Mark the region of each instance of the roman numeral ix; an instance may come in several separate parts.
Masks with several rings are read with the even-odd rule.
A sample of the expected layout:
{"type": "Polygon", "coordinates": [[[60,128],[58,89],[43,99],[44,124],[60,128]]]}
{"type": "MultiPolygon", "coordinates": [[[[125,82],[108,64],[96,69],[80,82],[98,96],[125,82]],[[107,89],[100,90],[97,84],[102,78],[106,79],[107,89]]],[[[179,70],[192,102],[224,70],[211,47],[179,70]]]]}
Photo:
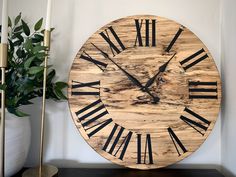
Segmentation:
{"type": "Polygon", "coordinates": [[[179,156],[181,156],[181,153],[186,153],[187,151],[187,150],[184,146],[180,140],[171,128],[168,128],[168,132],[172,141],[179,156]],[[181,148],[182,152],[180,150],[181,148]]]}
{"type": "Polygon", "coordinates": [[[99,98],[98,100],[92,103],[81,109],[75,113],[81,123],[89,138],[91,137],[112,122],[112,119],[110,118],[104,121],[99,121],[101,118],[109,114],[105,107],[105,106],[99,98]]]}
{"type": "Polygon", "coordinates": [[[140,47],[143,47],[144,43],[143,45],[142,29],[144,25],[142,24],[145,23],[145,46],[148,47],[152,46],[152,47],[156,46],[156,21],[155,19],[151,20],[151,24],[149,19],[143,20],[144,19],[138,20],[140,19],[135,19],[135,23],[137,35],[136,36],[135,45],[133,46],[137,46],[137,42],[140,47]],[[150,35],[150,30],[151,32],[151,38],[150,35]],[[150,42],[150,37],[151,39],[151,45],[150,42]]]}
{"type": "Polygon", "coordinates": [[[208,58],[208,56],[205,51],[204,49],[200,49],[200,50],[188,57],[182,61],[180,63],[185,71],[186,71],[192,67],[196,65],[207,58],[208,58]]]}
{"type": "Polygon", "coordinates": [[[190,81],[189,82],[189,99],[216,99],[218,98],[217,83],[218,82],[204,82],[196,81],[198,82],[190,81]]]}
{"type": "Polygon", "coordinates": [[[104,32],[99,33],[103,39],[107,42],[110,48],[113,55],[114,57],[117,54],[121,53],[122,50],[123,52],[126,48],[122,42],[121,41],[117,34],[114,30],[112,26],[108,27],[104,32]],[[114,39],[114,41],[115,41],[117,42],[112,42],[112,40],[108,32],[109,30],[112,35],[114,39]]]}
{"type": "Polygon", "coordinates": [[[103,150],[114,156],[117,156],[119,153],[119,159],[122,160],[123,160],[125,154],[131,138],[133,133],[129,131],[127,135],[124,137],[122,137],[125,129],[117,124],[115,124],[104,146],[102,150],[103,150]],[[111,140],[114,139],[114,141],[111,140]],[[116,137],[115,136],[116,133],[116,137]],[[113,138],[114,136],[115,138],[113,138]]]}
{"type": "Polygon", "coordinates": [[[88,96],[100,96],[100,81],[97,81],[85,83],[77,81],[72,81],[72,92],[71,94],[75,96],[87,95],[88,96]]]}
{"type": "Polygon", "coordinates": [[[148,155],[149,161],[148,165],[149,164],[153,164],[153,157],[152,150],[151,135],[149,134],[146,135],[145,148],[144,152],[142,152],[142,134],[137,134],[137,164],[147,164],[147,157],[148,155]],[[144,153],[144,156],[141,155],[144,153]],[[142,159],[143,157],[143,161],[142,159]]]}
{"type": "Polygon", "coordinates": [[[180,116],[180,119],[183,121],[195,130],[202,135],[204,135],[204,134],[207,130],[211,122],[207,120],[198,114],[187,108],[186,109],[185,107],[184,112],[191,116],[192,118],[189,118],[189,116],[188,117],[183,115],[180,116]],[[199,121],[195,121],[193,118],[194,118],[199,121]],[[201,132],[204,131],[204,133],[201,132]]]}

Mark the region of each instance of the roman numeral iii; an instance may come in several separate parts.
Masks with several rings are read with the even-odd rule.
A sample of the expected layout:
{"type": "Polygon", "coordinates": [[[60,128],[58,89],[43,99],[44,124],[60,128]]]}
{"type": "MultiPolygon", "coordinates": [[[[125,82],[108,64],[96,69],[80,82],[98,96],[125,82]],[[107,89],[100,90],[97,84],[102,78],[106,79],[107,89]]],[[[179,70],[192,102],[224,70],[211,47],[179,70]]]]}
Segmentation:
{"type": "Polygon", "coordinates": [[[204,134],[207,130],[211,122],[207,120],[198,114],[187,108],[186,109],[185,107],[184,112],[188,114],[188,116],[181,115],[180,118],[183,121],[195,130],[202,135],[204,135],[204,134]],[[204,133],[201,132],[203,131],[204,133]]]}
{"type": "Polygon", "coordinates": [[[143,28],[144,28],[143,26],[145,26],[145,42],[145,46],[148,47],[152,46],[152,47],[156,46],[156,21],[155,19],[151,20],[151,24],[149,19],[143,20],[144,19],[138,20],[140,19],[135,19],[135,23],[137,35],[136,36],[135,45],[133,46],[137,46],[137,42],[139,46],[142,47],[144,46],[143,41],[142,32],[144,33],[142,29],[143,28]],[[150,30],[151,32],[151,37],[150,36],[150,30]],[[151,43],[150,41],[150,37],[151,39],[151,43]],[[144,24],[142,23],[145,23],[145,25],[144,24]]]}
{"type": "Polygon", "coordinates": [[[180,27],[179,29],[172,40],[171,41],[167,48],[166,47],[166,52],[169,52],[172,48],[179,37],[184,30],[183,27],[180,27]]]}
{"type": "Polygon", "coordinates": [[[82,59],[92,63],[96,65],[100,70],[104,71],[108,64],[100,61],[96,59],[91,57],[86,51],[83,51],[83,52],[80,57],[80,59],[82,59]]]}
{"type": "Polygon", "coordinates": [[[196,81],[198,82],[190,81],[189,82],[189,99],[218,99],[218,93],[217,86],[217,82],[204,82],[196,81]]]}
{"type": "Polygon", "coordinates": [[[112,119],[110,118],[104,121],[100,121],[99,123],[99,120],[109,114],[105,107],[105,106],[99,98],[98,100],[92,103],[81,109],[75,113],[81,123],[89,138],[105,127],[112,122],[112,119]]]}
{"type": "Polygon", "coordinates": [[[117,156],[119,153],[119,159],[122,160],[123,160],[125,154],[131,138],[133,133],[129,131],[128,134],[127,133],[125,137],[122,137],[125,129],[117,124],[115,124],[104,146],[102,150],[103,150],[114,156],[117,156]],[[115,134],[117,134],[113,142],[112,141],[113,138],[115,134]],[[110,146],[110,147],[107,146],[111,145],[110,146]]]}
{"type": "Polygon", "coordinates": [[[103,39],[107,42],[110,48],[113,55],[114,57],[117,54],[122,53],[120,52],[126,49],[126,48],[122,42],[121,41],[117,34],[114,30],[112,26],[108,27],[104,32],[99,33],[103,39]],[[109,34],[110,31],[110,33],[114,39],[112,41],[112,39],[109,34]],[[114,41],[116,42],[113,42],[114,41]]]}
{"type": "Polygon", "coordinates": [[[152,148],[151,135],[149,134],[146,135],[146,138],[144,146],[145,146],[144,151],[142,149],[142,134],[137,134],[137,164],[147,164],[147,157],[149,160],[148,164],[153,164],[153,159],[152,148]]]}
{"type": "Polygon", "coordinates": [[[200,49],[200,50],[188,57],[182,61],[180,63],[185,71],[186,71],[192,67],[198,64],[202,61],[206,59],[207,57],[208,59],[208,56],[204,49],[200,49]]]}
{"type": "Polygon", "coordinates": [[[87,95],[88,96],[100,96],[100,81],[97,81],[85,83],[77,81],[72,81],[72,92],[71,94],[75,96],[87,95]]]}
{"type": "Polygon", "coordinates": [[[187,150],[180,140],[171,128],[168,128],[168,132],[172,141],[179,156],[183,155],[182,154],[187,152],[187,150]]]}

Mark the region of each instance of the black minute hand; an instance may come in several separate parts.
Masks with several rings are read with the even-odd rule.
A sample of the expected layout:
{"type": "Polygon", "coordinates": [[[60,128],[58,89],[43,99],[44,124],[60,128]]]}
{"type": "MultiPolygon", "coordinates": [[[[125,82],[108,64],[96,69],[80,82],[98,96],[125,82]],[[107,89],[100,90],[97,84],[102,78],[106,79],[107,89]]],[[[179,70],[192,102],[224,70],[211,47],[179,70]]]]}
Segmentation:
{"type": "Polygon", "coordinates": [[[134,84],[140,88],[143,89],[143,85],[133,76],[130,74],[116,63],[116,62],[109,57],[109,55],[97,47],[96,45],[92,44],[96,49],[100,51],[105,58],[108,59],[120,69],[129,79],[129,80],[133,82],[133,84],[134,84]]]}
{"type": "Polygon", "coordinates": [[[145,87],[145,89],[149,88],[155,81],[158,75],[161,73],[165,72],[166,69],[170,61],[175,57],[176,53],[168,60],[168,61],[161,66],[159,67],[159,71],[150,79],[148,81],[144,87],[145,87]]]}
{"type": "Polygon", "coordinates": [[[137,79],[126,71],[110,58],[108,54],[103,51],[94,44],[92,42],[92,44],[96,49],[100,51],[103,56],[107,59],[108,59],[114,64],[128,77],[130,81],[132,81],[133,84],[137,86],[143,91],[144,91],[150,95],[153,99],[153,103],[155,103],[155,104],[159,102],[160,98],[159,100],[159,97],[154,96],[149,90],[148,88],[144,89],[143,85],[137,80],[139,79],[137,79]]]}

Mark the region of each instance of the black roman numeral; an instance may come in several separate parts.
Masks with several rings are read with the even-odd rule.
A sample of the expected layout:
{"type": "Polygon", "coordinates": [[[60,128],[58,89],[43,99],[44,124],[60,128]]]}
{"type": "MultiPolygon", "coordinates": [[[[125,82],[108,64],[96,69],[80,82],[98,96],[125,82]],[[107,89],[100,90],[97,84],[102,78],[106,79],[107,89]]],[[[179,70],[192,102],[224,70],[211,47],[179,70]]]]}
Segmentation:
{"type": "Polygon", "coordinates": [[[189,118],[185,116],[181,115],[180,118],[182,120],[187,124],[197,131],[199,133],[202,135],[203,135],[205,134],[201,132],[203,131],[206,132],[211,122],[207,120],[198,114],[187,108],[185,108],[184,111],[189,114],[193,117],[199,121],[197,123],[196,121],[189,118]]]}
{"type": "Polygon", "coordinates": [[[98,122],[98,120],[105,116],[109,114],[105,107],[105,106],[99,98],[98,100],[92,103],[81,109],[75,113],[77,115],[78,119],[81,123],[84,128],[84,130],[89,134],[87,134],[89,138],[95,134],[106,126],[110,123],[112,122],[112,120],[111,118],[106,120],[102,122],[98,122]]]}
{"type": "Polygon", "coordinates": [[[80,59],[82,59],[93,63],[94,64],[100,69],[104,72],[104,71],[108,64],[97,60],[96,59],[91,57],[88,53],[85,52],[87,51],[83,51],[83,54],[81,54],[80,59]]]}
{"type": "Polygon", "coordinates": [[[72,81],[72,92],[71,94],[75,96],[87,95],[88,96],[100,96],[100,81],[97,81],[85,83],[77,81],[72,81]]]}
{"type": "Polygon", "coordinates": [[[200,62],[206,59],[207,57],[208,59],[208,56],[205,51],[204,49],[200,49],[200,50],[188,57],[182,61],[180,63],[185,71],[194,66],[200,62]]]}
{"type": "Polygon", "coordinates": [[[166,49],[166,52],[169,52],[172,48],[175,43],[181,34],[184,30],[183,27],[180,27],[179,29],[170,43],[166,49]]]}
{"type": "Polygon", "coordinates": [[[171,128],[168,128],[168,132],[174,145],[177,152],[180,157],[181,155],[180,148],[184,154],[185,152],[186,154],[187,150],[177,136],[171,128]]]}
{"type": "Polygon", "coordinates": [[[190,81],[189,82],[189,99],[218,99],[217,82],[204,82],[196,81],[198,82],[190,81]]]}
{"type": "Polygon", "coordinates": [[[140,47],[143,47],[143,43],[142,32],[143,23],[145,23],[145,45],[146,47],[150,47],[150,27],[152,32],[151,37],[152,40],[151,45],[152,47],[156,46],[156,21],[155,19],[151,20],[151,23],[149,19],[143,20],[144,19],[138,20],[140,19],[135,19],[135,23],[137,34],[135,42],[135,45],[133,46],[137,46],[137,41],[140,47]],[[151,25],[151,28],[150,26],[151,25]]]}
{"type": "Polygon", "coordinates": [[[153,157],[152,150],[151,135],[149,134],[146,135],[146,138],[145,147],[143,161],[142,158],[142,136],[141,134],[137,134],[137,164],[147,164],[147,152],[148,154],[149,160],[149,164],[153,164],[153,157]]]}
{"type": "Polygon", "coordinates": [[[114,30],[112,26],[108,27],[104,32],[99,33],[102,37],[109,45],[110,48],[113,55],[114,57],[117,54],[122,53],[120,52],[126,49],[126,48],[123,43],[122,43],[120,39],[114,30]],[[118,45],[114,44],[114,41],[113,43],[109,35],[108,30],[110,31],[110,32],[113,36],[115,40],[118,45]]]}
{"type": "Polygon", "coordinates": [[[126,136],[122,138],[122,136],[124,132],[125,129],[117,124],[115,124],[104,146],[102,150],[103,150],[114,156],[117,156],[118,152],[120,154],[119,157],[120,160],[123,160],[125,154],[131,138],[133,133],[129,131],[127,135],[126,136]],[[109,149],[108,147],[110,144],[113,138],[116,133],[118,133],[117,134],[109,149]],[[121,150],[122,146],[124,148],[121,150]],[[121,144],[118,143],[121,142],[121,144]],[[116,148],[117,146],[117,150],[116,148]]]}

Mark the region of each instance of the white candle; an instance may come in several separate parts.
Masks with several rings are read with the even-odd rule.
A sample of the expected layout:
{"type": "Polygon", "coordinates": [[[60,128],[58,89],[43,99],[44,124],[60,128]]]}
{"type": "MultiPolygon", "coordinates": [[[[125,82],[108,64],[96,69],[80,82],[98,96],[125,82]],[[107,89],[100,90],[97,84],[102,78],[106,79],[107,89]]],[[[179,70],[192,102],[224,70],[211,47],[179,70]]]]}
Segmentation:
{"type": "Polygon", "coordinates": [[[3,0],[2,11],[2,28],[1,39],[1,43],[7,44],[8,42],[8,0],[3,0]]]}
{"type": "Polygon", "coordinates": [[[52,0],[48,0],[47,9],[46,23],[45,30],[46,30],[50,31],[51,27],[51,18],[52,4],[52,0]]]}

